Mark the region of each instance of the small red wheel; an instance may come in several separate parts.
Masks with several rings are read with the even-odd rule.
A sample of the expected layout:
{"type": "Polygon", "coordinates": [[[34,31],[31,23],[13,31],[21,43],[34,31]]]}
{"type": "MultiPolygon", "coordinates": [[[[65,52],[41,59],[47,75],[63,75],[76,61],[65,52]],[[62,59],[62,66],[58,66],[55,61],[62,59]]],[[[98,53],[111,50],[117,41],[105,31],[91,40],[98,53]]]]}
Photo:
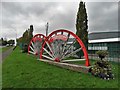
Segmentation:
{"type": "Polygon", "coordinates": [[[65,60],[66,57],[70,57],[72,55],[76,54],[78,52],[82,51],[84,54],[85,65],[87,66],[91,65],[89,63],[88,54],[84,44],[83,43],[79,37],[72,32],[67,30],[58,30],[54,31],[50,34],[49,35],[46,39],[42,46],[41,53],[40,51],[40,56],[41,60],[43,58],[59,62],[72,61],[70,60],[65,60]],[[77,41],[78,44],[79,42],[80,48],[76,49],[74,46],[74,45],[77,41]],[[72,42],[70,42],[72,37],[72,40],[73,38],[72,42]]]}
{"type": "Polygon", "coordinates": [[[40,50],[42,47],[42,45],[46,37],[42,34],[36,34],[31,40],[28,47],[28,53],[30,54],[39,55],[40,54],[40,50]]]}

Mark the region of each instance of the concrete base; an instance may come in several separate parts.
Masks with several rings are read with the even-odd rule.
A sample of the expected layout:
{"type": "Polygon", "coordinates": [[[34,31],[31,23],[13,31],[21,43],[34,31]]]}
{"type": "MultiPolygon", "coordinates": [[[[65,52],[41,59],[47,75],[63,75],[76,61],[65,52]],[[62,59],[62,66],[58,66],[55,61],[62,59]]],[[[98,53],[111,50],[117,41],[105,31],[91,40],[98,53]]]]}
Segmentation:
{"type": "Polygon", "coordinates": [[[43,62],[48,62],[46,63],[50,64],[64,68],[75,71],[79,72],[88,73],[88,71],[91,66],[87,67],[82,65],[71,64],[67,63],[57,62],[48,60],[38,59],[39,60],[43,62]]]}

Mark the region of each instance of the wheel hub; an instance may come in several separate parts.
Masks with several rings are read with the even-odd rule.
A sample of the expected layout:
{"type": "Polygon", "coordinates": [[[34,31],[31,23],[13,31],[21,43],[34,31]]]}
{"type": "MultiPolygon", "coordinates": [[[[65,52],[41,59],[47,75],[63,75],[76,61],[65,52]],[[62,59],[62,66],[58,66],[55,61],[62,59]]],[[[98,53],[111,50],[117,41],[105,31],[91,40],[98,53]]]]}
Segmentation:
{"type": "Polygon", "coordinates": [[[56,58],[55,59],[56,62],[60,62],[60,60],[58,57],[56,58]]]}

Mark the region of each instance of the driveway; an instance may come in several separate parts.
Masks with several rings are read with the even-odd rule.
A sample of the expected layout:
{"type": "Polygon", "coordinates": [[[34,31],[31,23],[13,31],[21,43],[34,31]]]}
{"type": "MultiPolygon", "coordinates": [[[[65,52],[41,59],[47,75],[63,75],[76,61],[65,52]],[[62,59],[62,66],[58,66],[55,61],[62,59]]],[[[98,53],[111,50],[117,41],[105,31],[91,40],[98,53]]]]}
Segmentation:
{"type": "Polygon", "coordinates": [[[0,63],[12,52],[14,47],[12,47],[6,51],[2,53],[0,53],[0,63]]]}

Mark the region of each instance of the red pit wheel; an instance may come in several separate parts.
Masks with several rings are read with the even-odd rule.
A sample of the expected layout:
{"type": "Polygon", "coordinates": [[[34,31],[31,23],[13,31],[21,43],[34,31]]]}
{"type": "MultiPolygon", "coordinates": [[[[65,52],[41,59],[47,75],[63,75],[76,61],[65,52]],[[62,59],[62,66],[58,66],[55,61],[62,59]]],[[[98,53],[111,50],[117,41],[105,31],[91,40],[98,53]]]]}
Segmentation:
{"type": "Polygon", "coordinates": [[[84,54],[84,59],[82,59],[80,60],[85,60],[85,65],[88,66],[89,66],[89,62],[87,50],[86,50],[85,46],[79,37],[72,32],[67,30],[55,30],[57,31],[53,31],[46,39],[42,46],[42,48],[40,54],[40,59],[42,59],[42,58],[51,60],[59,62],[63,62],[76,61],[81,61],[79,60],[81,59],[69,60],[65,60],[65,58],[69,57],[77,53],[78,52],[82,51],[84,54]],[[80,48],[76,49],[74,46],[74,45],[77,41],[78,44],[79,42],[80,48]],[[72,38],[72,42],[71,40],[72,38]]]}
{"type": "Polygon", "coordinates": [[[28,52],[29,54],[38,55],[40,54],[40,50],[44,41],[46,37],[42,34],[36,34],[31,40],[28,47],[28,52]]]}

